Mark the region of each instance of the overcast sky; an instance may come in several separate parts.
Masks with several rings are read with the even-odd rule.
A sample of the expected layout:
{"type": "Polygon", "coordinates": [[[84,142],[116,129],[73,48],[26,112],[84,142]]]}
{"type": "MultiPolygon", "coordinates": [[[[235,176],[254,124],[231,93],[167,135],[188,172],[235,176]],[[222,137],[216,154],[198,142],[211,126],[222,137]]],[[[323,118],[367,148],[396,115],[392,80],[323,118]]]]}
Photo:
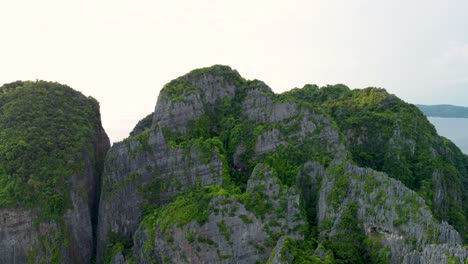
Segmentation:
{"type": "Polygon", "coordinates": [[[159,91],[165,83],[195,68],[221,64],[230,65],[246,78],[263,80],[277,93],[309,83],[321,85],[343,83],[353,88],[362,88],[370,86],[382,87],[411,103],[437,104],[444,103],[468,106],[468,1],[394,0],[344,1],[316,0],[301,1],[249,0],[224,1],[218,0],[165,1],[149,0],[0,0],[0,85],[11,81],[40,79],[64,83],[100,101],[104,127],[113,142],[125,138],[138,120],[153,111],[159,91]]]}

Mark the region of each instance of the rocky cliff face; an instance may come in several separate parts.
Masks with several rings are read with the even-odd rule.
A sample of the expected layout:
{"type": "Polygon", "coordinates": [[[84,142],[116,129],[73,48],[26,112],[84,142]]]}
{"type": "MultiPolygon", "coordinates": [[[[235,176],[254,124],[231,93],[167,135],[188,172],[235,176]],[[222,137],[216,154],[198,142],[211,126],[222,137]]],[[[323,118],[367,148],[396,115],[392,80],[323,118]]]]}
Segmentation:
{"type": "MultiPolygon", "coordinates": [[[[431,245],[445,244],[447,247],[454,246],[454,250],[461,245],[461,238],[458,232],[445,222],[440,223],[432,217],[431,212],[422,198],[399,182],[382,173],[367,169],[360,168],[347,163],[342,164],[334,164],[328,168],[322,179],[312,179],[321,182],[318,204],[318,221],[320,233],[320,241],[329,247],[339,247],[344,246],[348,243],[359,243],[359,236],[363,236],[367,249],[374,254],[373,262],[382,259],[389,259],[389,263],[401,263],[404,258],[408,259],[413,253],[431,249],[431,245]],[[350,229],[354,224],[354,230],[350,229]]],[[[458,260],[463,261],[466,256],[462,253],[458,260]]]]}
{"type": "Polygon", "coordinates": [[[376,170],[385,172],[391,177],[402,181],[406,186],[415,191],[424,198],[438,219],[447,221],[454,226],[467,240],[468,230],[467,222],[468,202],[468,175],[466,163],[464,156],[456,146],[445,138],[438,136],[436,130],[417,107],[406,103],[394,96],[387,93],[384,89],[368,88],[361,90],[351,90],[343,85],[337,85],[320,88],[307,84],[303,89],[296,89],[287,93],[298,100],[305,101],[324,109],[338,125],[345,136],[352,158],[359,166],[372,168],[376,170]]]}
{"type": "MultiPolygon", "coordinates": [[[[151,263],[155,260],[159,262],[170,261],[178,263],[252,263],[268,259],[270,253],[278,238],[283,235],[287,235],[302,241],[306,227],[305,215],[301,210],[300,197],[296,191],[280,185],[272,170],[260,163],[255,169],[249,180],[246,193],[242,196],[231,194],[225,190],[219,189],[214,192],[203,190],[204,194],[211,196],[204,213],[206,219],[186,219],[180,223],[172,214],[173,210],[177,210],[176,214],[193,213],[190,206],[173,208],[179,201],[174,202],[155,214],[147,217],[135,235],[134,260],[139,263],[151,263]]],[[[196,199],[190,203],[197,203],[196,199]]]]}
{"type": "Polygon", "coordinates": [[[94,226],[97,220],[95,217],[98,206],[97,194],[100,188],[100,175],[105,154],[110,146],[109,140],[100,123],[99,105],[94,99],[85,97],[69,88],[55,83],[39,82],[17,82],[0,87],[0,129],[2,136],[0,149],[2,157],[0,161],[0,235],[0,263],[90,263],[94,249],[94,226]]]}
{"type": "Polygon", "coordinates": [[[104,174],[99,214],[98,235],[98,259],[102,259],[108,242],[111,236],[121,239],[131,239],[142,219],[144,210],[146,205],[156,205],[160,206],[166,204],[180,192],[203,186],[216,184],[221,185],[223,181],[222,170],[222,161],[214,143],[202,141],[200,145],[170,146],[165,140],[159,126],[155,125],[152,129],[148,130],[137,139],[130,139],[126,142],[114,144],[107,156],[104,174]]]}
{"type": "Polygon", "coordinates": [[[335,127],[325,116],[295,102],[280,102],[266,85],[257,81],[245,81],[236,72],[224,66],[216,66],[212,68],[195,71],[171,82],[161,91],[155,110],[151,127],[141,134],[113,146],[107,158],[101,202],[98,251],[99,261],[104,260],[108,241],[111,234],[130,239],[144,217],[144,206],[156,204],[160,206],[169,202],[179,193],[214,184],[224,186],[238,183],[240,187],[248,189],[248,180],[254,166],[261,161],[266,162],[281,175],[283,181],[291,182],[297,171],[296,164],[287,165],[282,161],[290,150],[300,159],[294,162],[299,163],[311,156],[319,157],[325,163],[333,159],[346,157],[346,150],[335,127]],[[150,190],[153,200],[145,199],[145,190],[150,190]],[[106,193],[110,193],[110,199],[106,198],[106,193]]]}
{"type": "MultiPolygon", "coordinates": [[[[450,225],[432,216],[432,210],[419,195],[400,182],[380,172],[352,165],[355,154],[354,144],[372,144],[377,148],[380,144],[367,134],[344,129],[340,119],[324,107],[295,91],[277,96],[262,81],[246,81],[236,72],[225,66],[215,66],[194,71],[167,84],[161,92],[151,122],[148,117],[142,120],[129,138],[113,147],[107,157],[100,211],[98,261],[109,263],[254,263],[258,260],[273,263],[343,263],[340,261],[387,263],[414,263],[438,260],[447,262],[456,259],[464,262],[466,255],[460,234],[450,225]]],[[[418,153],[417,141],[403,136],[397,124],[388,145],[394,148],[396,155],[402,155],[397,147],[418,153]]],[[[440,177],[440,188],[446,188],[447,174],[434,172],[434,177],[440,177]]],[[[333,98],[336,89],[331,89],[324,98],[333,98]]],[[[440,199],[450,199],[446,192],[439,192],[440,199]]],[[[337,95],[350,89],[339,85],[337,95]]],[[[390,98],[381,105],[392,104],[390,98]]],[[[463,168],[455,166],[463,176],[463,168]]],[[[384,157],[375,156],[377,162],[384,157]]]]}

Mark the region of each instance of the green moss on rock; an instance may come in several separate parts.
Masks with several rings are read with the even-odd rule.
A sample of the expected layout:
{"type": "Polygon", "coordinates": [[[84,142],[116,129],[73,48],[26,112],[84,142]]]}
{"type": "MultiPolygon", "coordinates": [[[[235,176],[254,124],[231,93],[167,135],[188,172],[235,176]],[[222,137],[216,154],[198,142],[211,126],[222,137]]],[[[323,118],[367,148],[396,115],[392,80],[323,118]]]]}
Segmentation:
{"type": "Polygon", "coordinates": [[[39,213],[43,219],[60,219],[66,209],[71,207],[71,201],[68,195],[69,181],[70,176],[84,172],[84,155],[93,155],[92,142],[95,132],[100,129],[99,106],[96,100],[90,97],[88,98],[64,85],[42,81],[35,82],[17,82],[0,87],[0,207],[13,207],[40,208],[39,213]]]}

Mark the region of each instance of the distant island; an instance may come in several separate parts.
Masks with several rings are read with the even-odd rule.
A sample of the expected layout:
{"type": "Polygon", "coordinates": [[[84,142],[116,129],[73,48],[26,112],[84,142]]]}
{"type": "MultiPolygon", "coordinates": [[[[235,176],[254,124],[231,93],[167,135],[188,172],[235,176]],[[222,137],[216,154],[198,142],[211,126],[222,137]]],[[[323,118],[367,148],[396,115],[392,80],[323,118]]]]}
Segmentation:
{"type": "Polygon", "coordinates": [[[421,105],[417,104],[416,106],[427,116],[434,117],[455,118],[468,118],[468,107],[457,106],[451,105],[421,105]]]}

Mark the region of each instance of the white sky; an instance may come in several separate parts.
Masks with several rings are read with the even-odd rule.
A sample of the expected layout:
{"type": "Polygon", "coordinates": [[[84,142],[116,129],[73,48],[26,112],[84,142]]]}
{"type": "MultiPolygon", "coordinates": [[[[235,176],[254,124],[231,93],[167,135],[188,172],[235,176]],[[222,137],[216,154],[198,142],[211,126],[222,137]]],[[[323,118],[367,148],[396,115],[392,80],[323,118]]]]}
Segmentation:
{"type": "Polygon", "coordinates": [[[193,69],[218,64],[226,64],[236,69],[246,78],[263,80],[277,93],[309,83],[321,85],[343,83],[353,88],[373,86],[382,87],[409,102],[430,104],[445,103],[468,106],[468,1],[396,0],[339,0],[277,1],[169,0],[163,1],[151,0],[0,0],[0,85],[11,81],[41,79],[63,83],[99,100],[104,126],[112,141],[118,141],[126,137],[138,120],[153,111],[159,91],[165,83],[193,69]]]}

